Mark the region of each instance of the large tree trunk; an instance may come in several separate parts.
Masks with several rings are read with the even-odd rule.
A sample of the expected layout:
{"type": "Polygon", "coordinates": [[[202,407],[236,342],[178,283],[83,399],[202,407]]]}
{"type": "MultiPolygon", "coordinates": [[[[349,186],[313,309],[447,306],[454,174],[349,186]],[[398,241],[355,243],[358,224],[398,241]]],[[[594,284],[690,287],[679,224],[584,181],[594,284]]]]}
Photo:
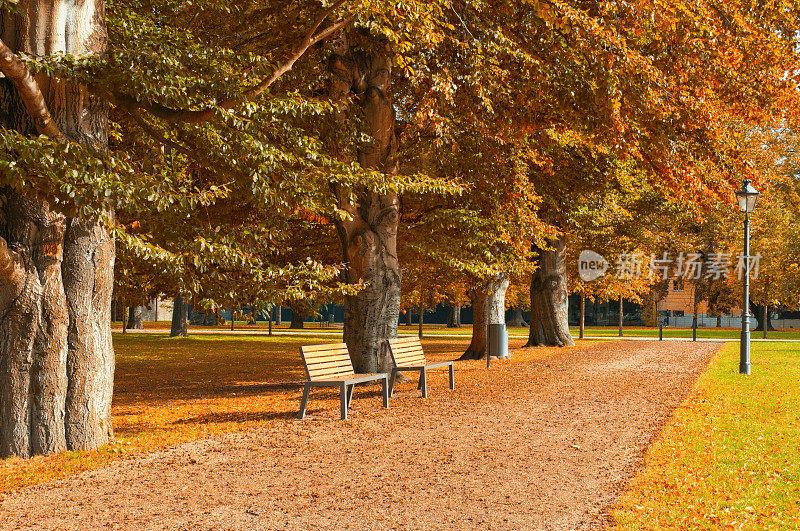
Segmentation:
{"type": "Polygon", "coordinates": [[[144,323],[143,319],[144,307],[142,306],[132,306],[129,310],[129,316],[127,324],[127,329],[136,330],[140,330],[144,328],[144,323]]]}
{"type": "Polygon", "coordinates": [[[114,241],[103,227],[95,223],[70,220],[66,229],[63,273],[69,317],[67,364],[68,383],[66,409],[66,435],[68,450],[90,450],[107,443],[112,436],[111,411],[115,362],[110,323],[110,306],[113,288],[113,266],[115,258],[115,248],[114,241]]]}
{"type": "Polygon", "coordinates": [[[765,314],[763,305],[760,307],[751,300],[749,303],[750,309],[750,313],[756,320],[757,326],[753,331],[763,331],[765,322],[766,321],[768,331],[776,331],[772,324],[771,319],[767,311],[765,316],[765,314]]]}
{"type": "Polygon", "coordinates": [[[623,338],[623,327],[624,311],[623,302],[624,300],[622,296],[620,296],[618,302],[619,307],[618,316],[618,336],[623,338]]]}
{"type": "Polygon", "coordinates": [[[533,276],[531,284],[531,311],[529,339],[525,347],[540,346],[571,346],[575,344],[569,330],[568,317],[568,301],[565,241],[563,237],[551,242],[552,250],[540,250],[537,262],[538,267],[533,276]]]}
{"type": "Polygon", "coordinates": [[[449,308],[447,324],[447,328],[461,328],[461,303],[450,303],[449,308]]]}
{"type": "Polygon", "coordinates": [[[473,314],[473,330],[471,342],[466,351],[459,359],[480,359],[486,356],[488,324],[505,324],[505,294],[508,287],[509,281],[506,275],[502,273],[496,277],[468,291],[468,295],[472,304],[473,314]]]}
{"type": "Polygon", "coordinates": [[[575,344],[569,331],[569,305],[567,289],[567,249],[563,236],[557,240],[550,242],[553,249],[544,251],[540,249],[537,261],[538,268],[534,274],[531,283],[531,326],[526,347],[552,346],[571,346],[575,344]]]}
{"type": "Polygon", "coordinates": [[[304,319],[300,312],[293,308],[292,309],[292,315],[289,329],[304,329],[304,319]]]}
{"type": "Polygon", "coordinates": [[[508,326],[521,327],[526,327],[529,325],[525,321],[522,312],[521,308],[517,307],[513,307],[511,318],[507,322],[508,326]]]}
{"type": "Polygon", "coordinates": [[[275,316],[275,325],[279,327],[280,326],[282,325],[282,306],[278,306],[276,307],[275,316]]]}
{"type": "Polygon", "coordinates": [[[188,298],[179,294],[174,298],[172,319],[171,324],[170,337],[188,337],[188,311],[189,309],[188,298]]]}
{"type": "MultiPolygon", "coordinates": [[[[383,341],[397,336],[400,302],[400,267],[396,250],[399,215],[399,200],[395,193],[378,194],[364,189],[354,191],[358,199],[354,205],[348,190],[333,186],[340,208],[350,214],[350,219],[335,219],[346,266],[343,279],[350,284],[362,282],[367,286],[357,294],[345,297],[343,336],[357,372],[388,372],[393,364],[383,341]]],[[[397,172],[397,143],[394,131],[395,115],[388,94],[391,75],[391,62],[388,43],[365,35],[355,35],[362,43],[342,41],[328,63],[332,77],[329,94],[334,101],[343,102],[352,96],[356,104],[337,116],[343,121],[349,112],[360,114],[367,134],[373,140],[358,147],[358,161],[362,167],[392,174],[397,172]]]]}
{"type": "Polygon", "coordinates": [[[586,298],[585,293],[580,293],[580,311],[579,334],[579,338],[584,340],[585,334],[585,302],[586,298]]]}
{"type": "MultiPolygon", "coordinates": [[[[110,308],[115,244],[104,228],[93,222],[68,219],[53,210],[45,198],[16,189],[0,189],[0,394],[0,457],[46,454],[72,449],[91,449],[107,443],[110,431],[110,405],[114,365],[110,326],[110,308]]],[[[23,16],[0,13],[0,35],[11,51],[40,56],[62,53],[88,55],[105,52],[104,1],[79,3],[61,1],[21,3],[23,16]]],[[[58,128],[67,140],[103,148],[107,143],[107,108],[83,88],[40,73],[34,76],[56,127],[49,126],[47,134],[58,128]]],[[[47,123],[32,120],[8,76],[0,81],[0,126],[31,135],[37,135],[47,123]]]]}
{"type": "Polygon", "coordinates": [[[0,325],[0,347],[2,351],[2,379],[0,383],[0,411],[2,415],[0,426],[0,456],[14,456],[26,457],[66,450],[65,413],[67,386],[67,345],[68,325],[67,304],[61,271],[65,228],[65,218],[50,211],[46,202],[6,190],[3,198],[2,257],[3,286],[0,325]]]}
{"type": "Polygon", "coordinates": [[[423,329],[424,313],[424,309],[420,304],[418,314],[419,318],[418,325],[418,336],[420,339],[423,338],[423,329]]]}
{"type": "Polygon", "coordinates": [[[410,327],[413,325],[412,318],[412,313],[411,308],[407,309],[405,314],[406,320],[406,326],[410,327]]]}

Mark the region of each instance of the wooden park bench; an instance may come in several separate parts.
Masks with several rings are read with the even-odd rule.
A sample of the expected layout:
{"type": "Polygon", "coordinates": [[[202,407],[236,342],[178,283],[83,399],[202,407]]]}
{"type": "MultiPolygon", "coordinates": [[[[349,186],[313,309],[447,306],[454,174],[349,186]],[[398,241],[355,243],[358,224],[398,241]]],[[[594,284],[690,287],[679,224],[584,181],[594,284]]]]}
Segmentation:
{"type": "Polygon", "coordinates": [[[449,366],[449,389],[454,390],[454,374],[453,361],[440,362],[428,364],[425,357],[419,338],[415,337],[406,337],[388,340],[389,347],[394,365],[389,382],[389,396],[391,397],[393,393],[395,379],[398,372],[407,371],[420,371],[420,377],[417,389],[421,389],[423,398],[427,398],[427,379],[426,374],[428,369],[449,366]]]}
{"type": "Polygon", "coordinates": [[[297,419],[304,419],[309,395],[311,387],[338,387],[340,391],[340,400],[341,418],[346,419],[355,384],[378,380],[382,380],[383,402],[383,407],[388,409],[388,377],[387,373],[367,374],[355,374],[346,344],[333,344],[301,346],[300,351],[308,380],[305,384],[304,392],[297,419]]]}

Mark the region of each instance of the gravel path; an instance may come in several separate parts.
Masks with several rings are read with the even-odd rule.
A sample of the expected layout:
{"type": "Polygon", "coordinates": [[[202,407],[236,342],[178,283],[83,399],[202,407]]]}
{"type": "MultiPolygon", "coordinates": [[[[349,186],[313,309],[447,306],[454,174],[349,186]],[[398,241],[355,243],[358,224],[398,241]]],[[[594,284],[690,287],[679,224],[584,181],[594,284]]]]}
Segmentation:
{"type": "Polygon", "coordinates": [[[447,391],[445,373],[431,375],[427,401],[408,382],[395,394],[388,411],[380,408],[377,387],[356,391],[350,421],[339,421],[336,409],[315,409],[313,393],[309,409],[311,416],[306,421],[274,420],[251,432],[195,442],[176,448],[122,461],[109,467],[17,492],[0,503],[0,528],[34,528],[265,529],[581,529],[600,527],[624,483],[635,472],[644,450],[721,345],[709,342],[673,343],[639,342],[607,342],[583,348],[555,350],[553,355],[536,361],[494,363],[489,373],[476,362],[456,363],[456,392],[447,391]]]}

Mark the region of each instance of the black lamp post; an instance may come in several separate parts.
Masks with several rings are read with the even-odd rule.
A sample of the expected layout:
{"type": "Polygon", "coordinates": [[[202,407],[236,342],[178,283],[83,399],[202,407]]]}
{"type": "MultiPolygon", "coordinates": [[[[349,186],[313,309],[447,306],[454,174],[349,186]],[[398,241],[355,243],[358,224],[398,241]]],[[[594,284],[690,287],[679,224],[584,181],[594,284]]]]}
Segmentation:
{"type": "Polygon", "coordinates": [[[744,273],[742,327],[740,341],[740,365],[739,370],[740,374],[749,375],[751,372],[750,353],[750,323],[749,300],[749,279],[750,271],[749,260],[750,256],[749,241],[749,214],[754,211],[759,192],[752,186],[750,181],[745,179],[741,190],[736,192],[737,200],[741,211],[745,212],[744,235],[744,273]]]}

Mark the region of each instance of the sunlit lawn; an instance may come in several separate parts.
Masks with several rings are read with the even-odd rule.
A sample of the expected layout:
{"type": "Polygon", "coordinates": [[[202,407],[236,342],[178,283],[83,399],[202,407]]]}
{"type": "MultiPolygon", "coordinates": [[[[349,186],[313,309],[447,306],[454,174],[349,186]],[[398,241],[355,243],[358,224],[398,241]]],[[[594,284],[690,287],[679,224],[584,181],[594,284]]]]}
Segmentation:
{"type": "MultiPolygon", "coordinates": [[[[738,340],[740,335],[740,328],[718,328],[708,327],[697,329],[697,339],[733,339],[738,340]]],[[[650,337],[657,338],[659,334],[658,328],[625,326],[622,333],[627,337],[650,337]]],[[[586,337],[618,337],[618,327],[586,327],[585,332],[586,337]]],[[[663,329],[663,338],[692,338],[692,328],[682,328],[668,327],[663,329]]],[[[800,330],[793,329],[768,331],[768,339],[800,339],[800,330]]],[[[761,340],[762,332],[751,331],[753,341],[761,340]]],[[[578,329],[571,326],[570,330],[574,337],[578,337],[578,329]]]]}
{"type": "Polygon", "coordinates": [[[728,344],[697,383],[696,389],[648,452],[645,469],[635,478],[614,514],[620,527],[628,529],[796,529],[800,527],[800,374],[800,345],[793,343],[761,343],[752,345],[752,376],[738,375],[738,342],[728,344]]]}
{"type": "MultiPolygon", "coordinates": [[[[440,324],[425,324],[422,336],[464,336],[468,338],[472,333],[472,324],[464,324],[459,328],[449,328],[440,324]]],[[[697,330],[697,339],[727,339],[738,340],[740,333],[739,328],[726,328],[702,327],[697,330]]],[[[657,338],[659,334],[658,328],[635,326],[623,326],[624,337],[648,337],[657,338]]],[[[618,326],[592,326],[585,329],[585,337],[603,337],[614,338],[618,337],[618,326]]],[[[342,324],[337,323],[330,327],[318,322],[308,322],[304,324],[305,332],[318,331],[329,335],[341,332],[342,324]]],[[[794,329],[768,331],[768,339],[800,340],[800,330],[794,329]]],[[[692,338],[692,328],[668,327],[663,329],[663,338],[692,338]]],[[[261,333],[268,329],[267,323],[259,322],[254,325],[248,325],[244,322],[236,321],[235,330],[239,332],[251,331],[261,333]]],[[[416,335],[418,331],[418,324],[409,325],[401,324],[398,328],[399,335],[416,335]]],[[[527,336],[529,332],[528,327],[508,327],[510,337],[520,337],[527,336]]],[[[171,324],[167,322],[145,322],[145,329],[168,330],[171,324]]],[[[222,331],[229,330],[229,324],[216,327],[190,326],[190,330],[215,330],[222,331]]],[[[289,324],[285,322],[280,326],[273,325],[273,331],[289,332],[289,324]]],[[[759,341],[762,337],[762,333],[753,331],[752,336],[753,341],[759,341]]],[[[580,335],[577,327],[570,327],[571,334],[576,338],[580,335]]],[[[121,329],[121,323],[115,323],[115,329],[121,329]]]]}

